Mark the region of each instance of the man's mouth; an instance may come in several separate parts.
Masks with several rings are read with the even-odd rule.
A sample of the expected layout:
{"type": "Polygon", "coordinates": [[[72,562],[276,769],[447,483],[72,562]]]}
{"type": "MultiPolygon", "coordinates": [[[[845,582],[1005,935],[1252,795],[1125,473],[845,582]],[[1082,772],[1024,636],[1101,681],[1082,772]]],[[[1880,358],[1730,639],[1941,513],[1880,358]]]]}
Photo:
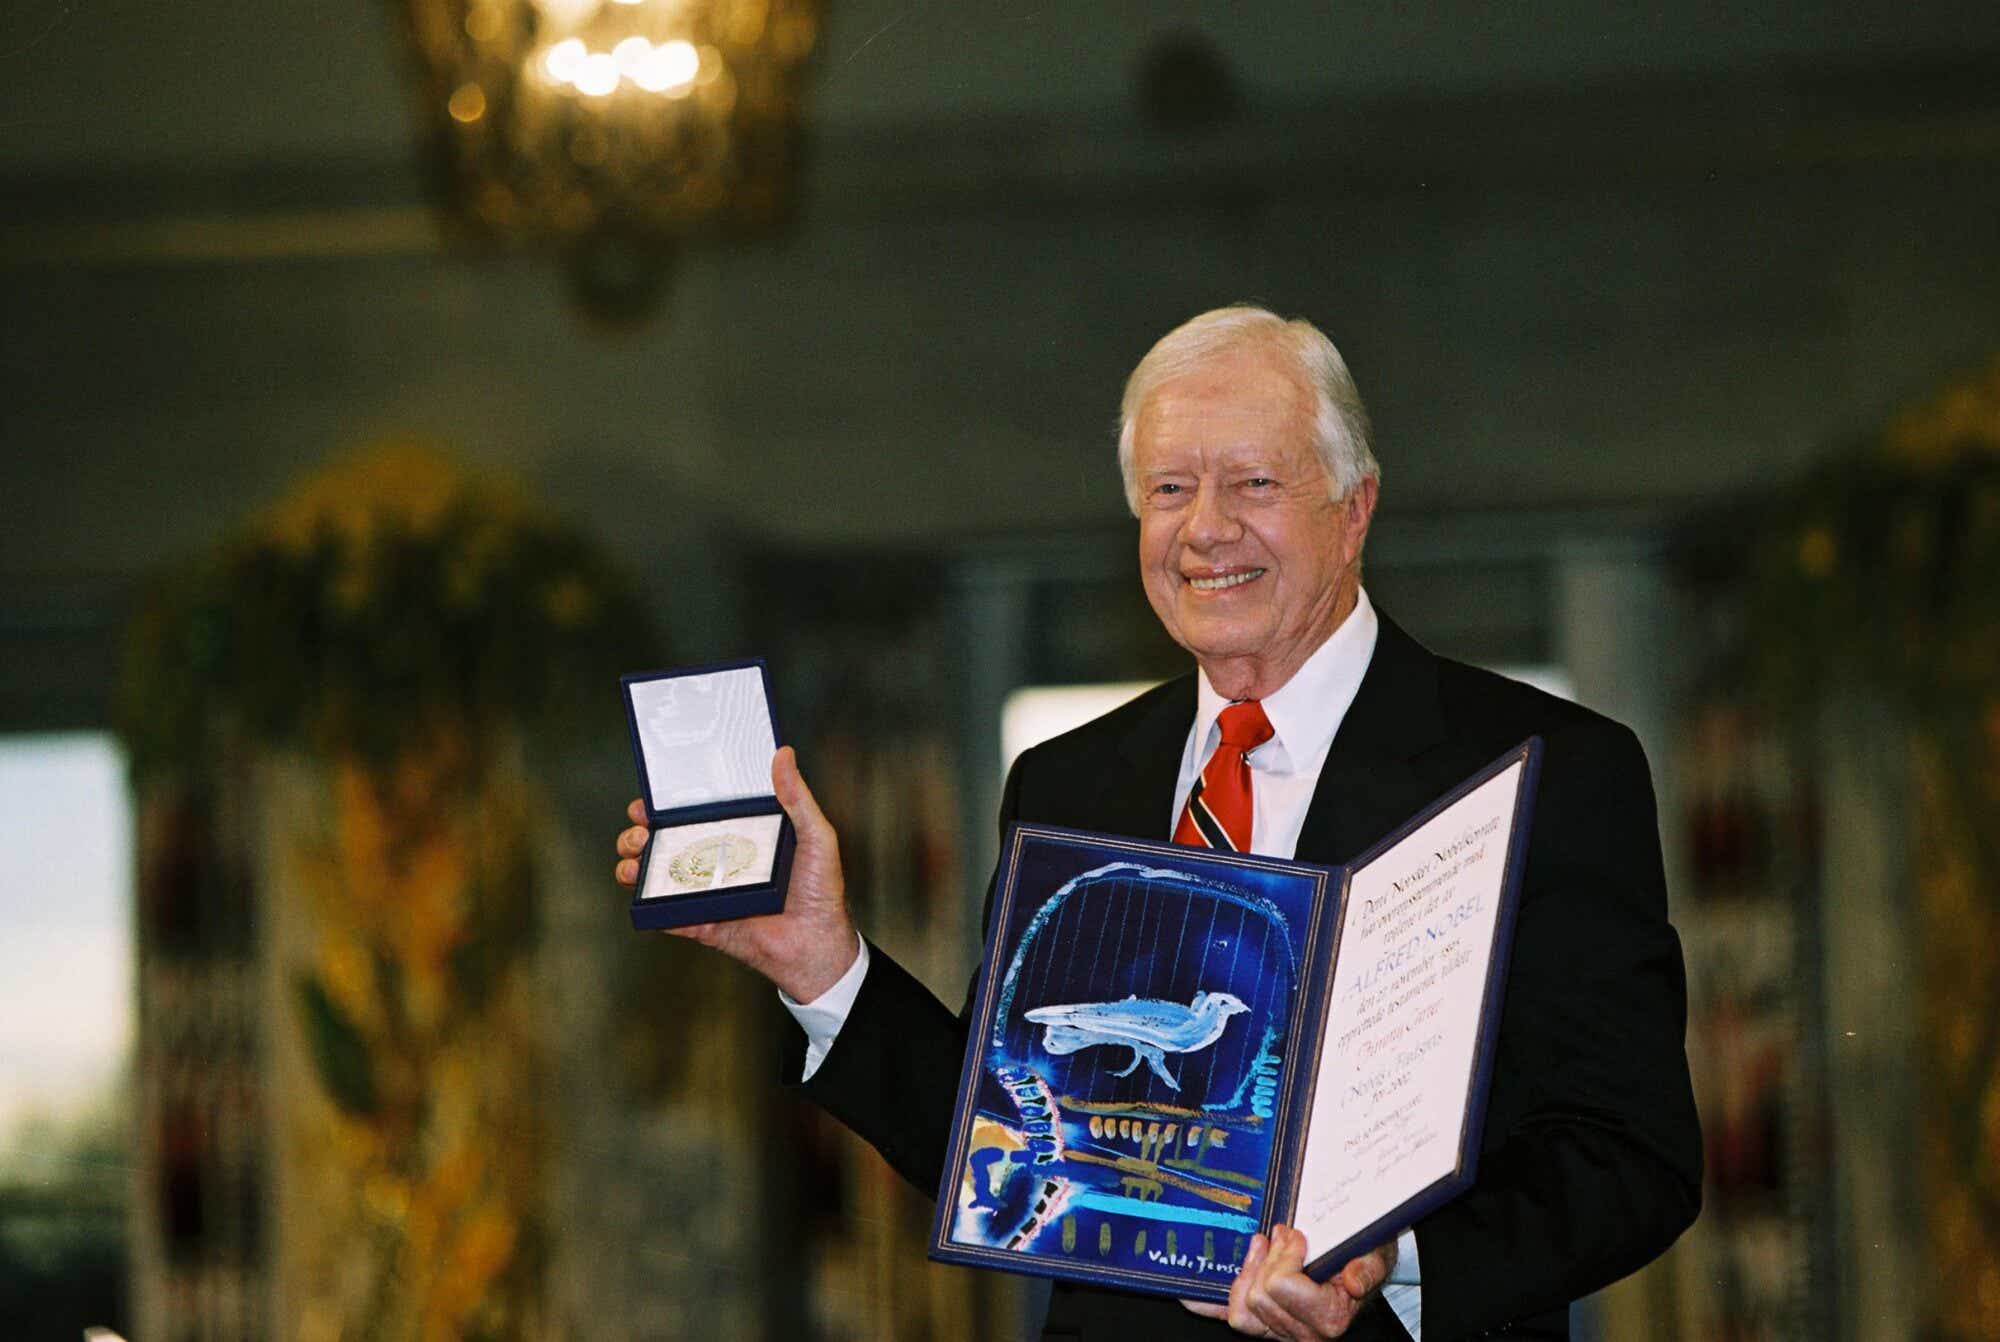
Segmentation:
{"type": "Polygon", "coordinates": [[[1190,577],[1185,581],[1197,591],[1217,591],[1241,585],[1262,576],[1267,571],[1263,568],[1255,568],[1231,574],[1209,577],[1190,577]]]}

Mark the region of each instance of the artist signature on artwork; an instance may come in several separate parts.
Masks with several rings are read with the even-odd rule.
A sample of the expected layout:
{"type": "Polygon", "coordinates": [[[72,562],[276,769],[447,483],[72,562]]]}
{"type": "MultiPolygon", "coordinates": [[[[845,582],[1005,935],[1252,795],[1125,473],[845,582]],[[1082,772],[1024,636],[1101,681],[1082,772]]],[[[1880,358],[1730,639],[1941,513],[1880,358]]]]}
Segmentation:
{"type": "Polygon", "coordinates": [[[1234,1278],[1239,1272],[1239,1265],[1198,1255],[1178,1253],[1169,1254],[1160,1250],[1148,1250],[1146,1256],[1153,1264],[1182,1271],[1193,1271],[1200,1274],[1219,1274],[1234,1278]]]}

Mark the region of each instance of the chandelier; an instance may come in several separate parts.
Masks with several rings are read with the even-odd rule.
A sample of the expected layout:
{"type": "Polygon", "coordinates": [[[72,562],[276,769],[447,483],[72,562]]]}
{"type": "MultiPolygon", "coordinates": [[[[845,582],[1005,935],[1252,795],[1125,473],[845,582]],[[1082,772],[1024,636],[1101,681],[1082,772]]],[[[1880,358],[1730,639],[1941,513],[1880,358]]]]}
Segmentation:
{"type": "Polygon", "coordinates": [[[567,256],[581,297],[598,309],[650,306],[679,244],[698,239],[732,240],[773,232],[788,220],[795,194],[802,66],[816,39],[820,0],[403,0],[409,35],[420,64],[431,172],[450,220],[478,239],[560,250],[567,256]]]}

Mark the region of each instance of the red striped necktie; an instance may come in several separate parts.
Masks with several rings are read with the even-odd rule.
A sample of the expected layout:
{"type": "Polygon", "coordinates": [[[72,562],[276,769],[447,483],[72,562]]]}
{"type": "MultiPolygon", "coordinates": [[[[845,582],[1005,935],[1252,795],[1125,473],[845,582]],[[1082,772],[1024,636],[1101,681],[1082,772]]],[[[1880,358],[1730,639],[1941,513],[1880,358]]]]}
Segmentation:
{"type": "Polygon", "coordinates": [[[1172,839],[1177,843],[1229,851],[1246,851],[1251,847],[1253,807],[1248,753],[1273,737],[1274,731],[1259,702],[1250,700],[1228,704],[1217,718],[1222,738],[1193,786],[1172,839]]]}

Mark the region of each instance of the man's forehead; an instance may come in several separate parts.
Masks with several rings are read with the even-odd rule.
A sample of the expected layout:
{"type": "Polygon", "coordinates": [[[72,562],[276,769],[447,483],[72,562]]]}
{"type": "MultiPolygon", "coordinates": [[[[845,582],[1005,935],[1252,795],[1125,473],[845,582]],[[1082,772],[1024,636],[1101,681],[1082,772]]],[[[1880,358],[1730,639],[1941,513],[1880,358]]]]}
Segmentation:
{"type": "Polygon", "coordinates": [[[1136,427],[1142,430],[1150,426],[1156,429],[1193,425],[1239,426],[1277,432],[1291,429],[1305,420],[1300,402],[1282,395],[1261,396],[1241,387],[1214,394],[1174,394],[1170,388],[1148,399],[1142,410],[1136,427]]]}
{"type": "Polygon", "coordinates": [[[1276,376],[1230,377],[1218,370],[1206,370],[1161,383],[1142,404],[1134,426],[1135,454],[1142,468],[1163,458],[1196,455],[1219,459],[1247,456],[1269,457],[1311,453],[1312,403],[1292,379],[1276,376]]]}

